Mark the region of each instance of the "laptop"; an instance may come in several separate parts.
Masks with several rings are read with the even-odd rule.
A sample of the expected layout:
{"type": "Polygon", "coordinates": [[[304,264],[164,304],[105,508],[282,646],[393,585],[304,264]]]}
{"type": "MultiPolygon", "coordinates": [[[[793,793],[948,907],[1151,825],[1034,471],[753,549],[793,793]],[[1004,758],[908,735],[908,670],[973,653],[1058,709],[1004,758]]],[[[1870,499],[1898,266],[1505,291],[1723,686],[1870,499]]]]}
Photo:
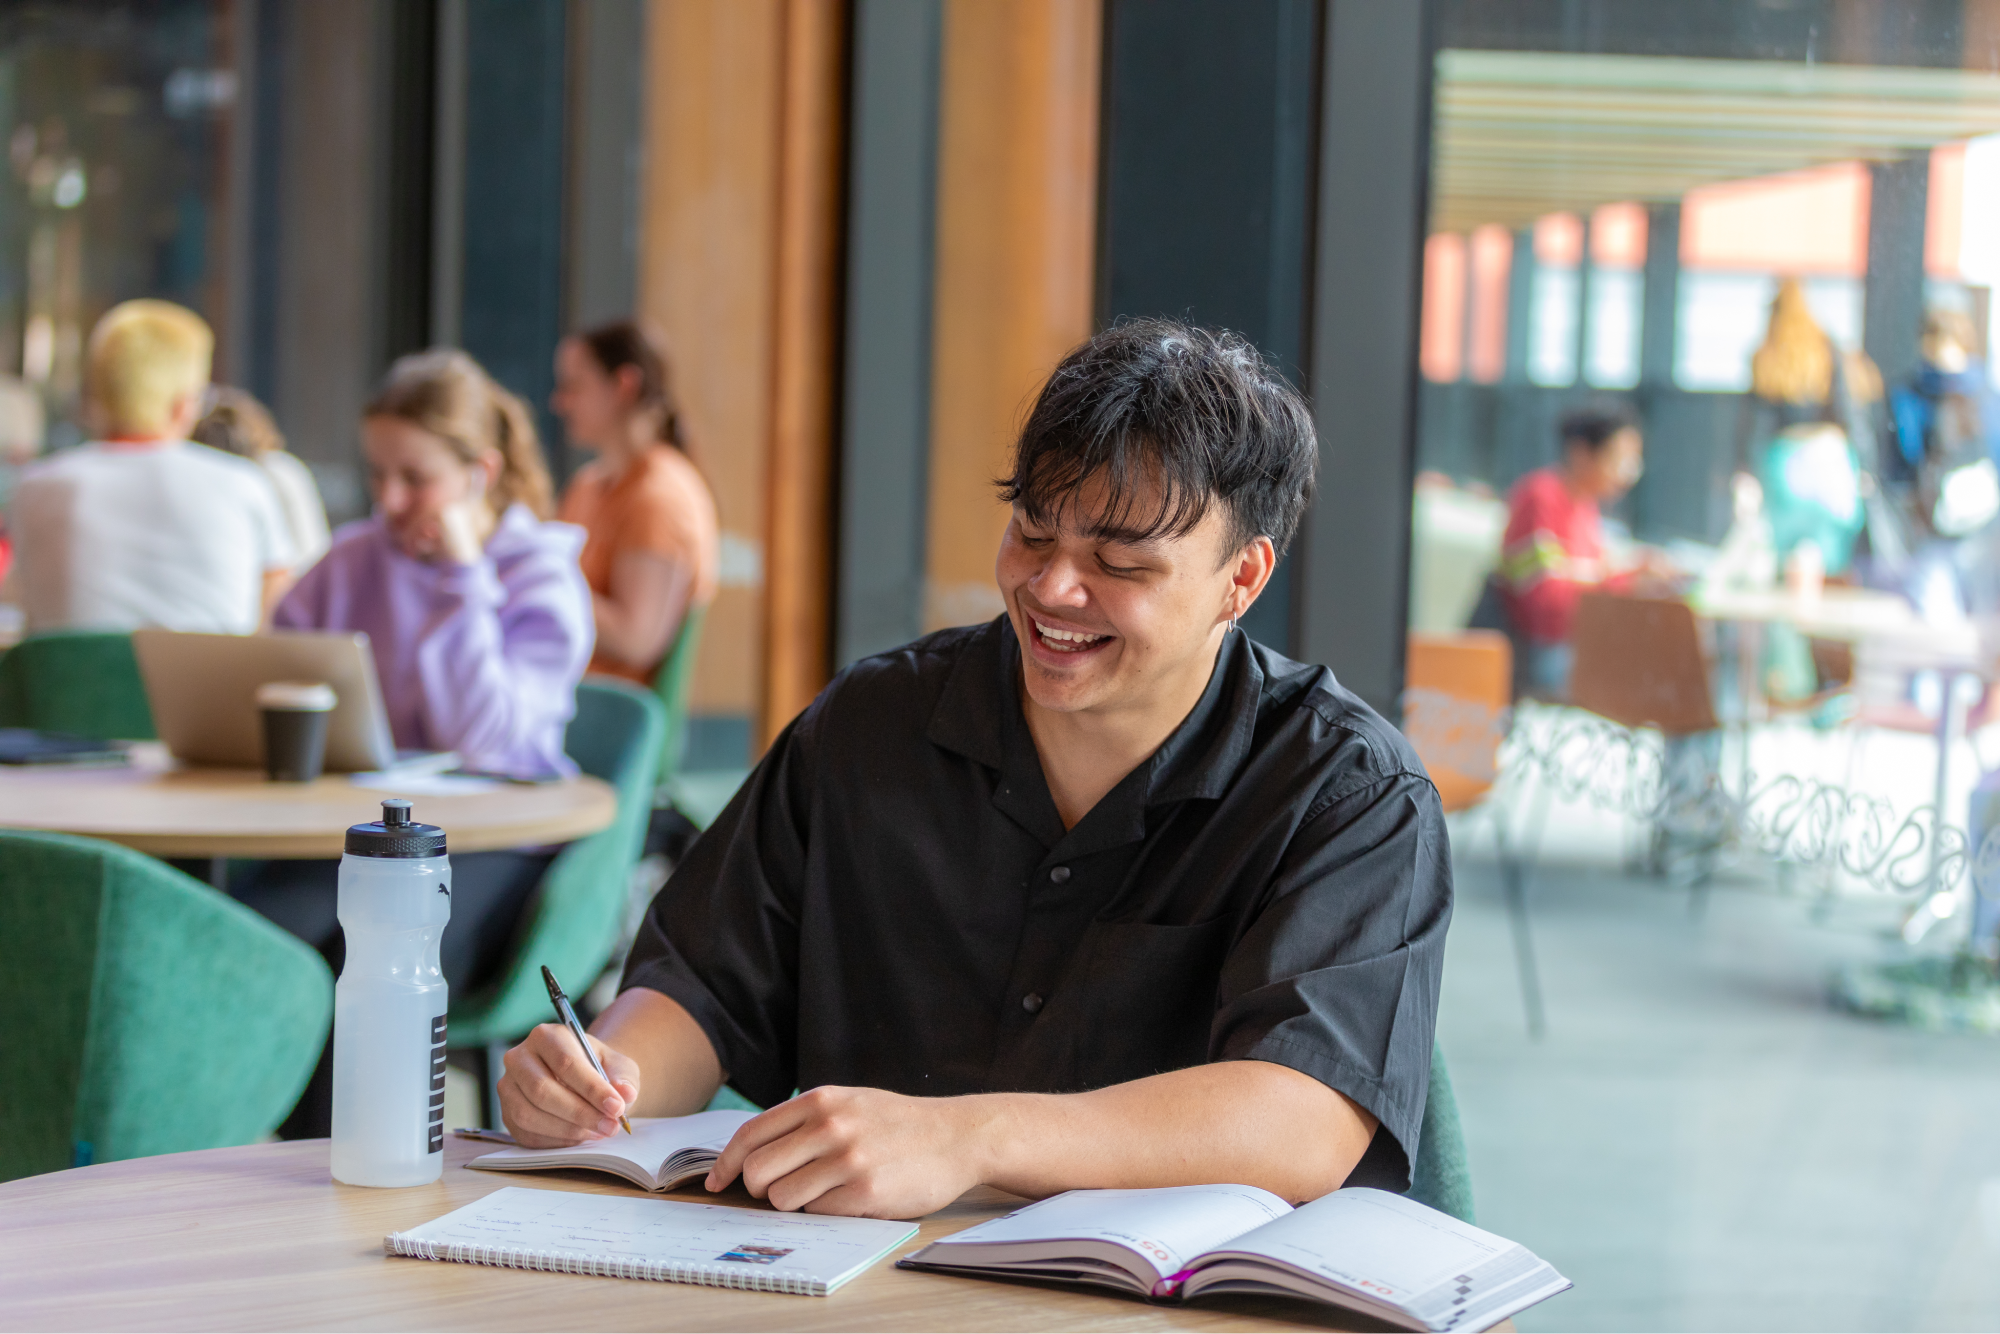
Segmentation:
{"type": "Polygon", "coordinates": [[[141,629],[133,633],[132,642],[158,734],[176,758],[187,764],[256,769],[264,764],[263,722],[254,695],[267,682],[323,682],[333,689],[337,702],[329,721],[324,767],[327,772],[376,772],[394,767],[427,770],[448,768],[457,761],[450,753],[396,751],[389,728],[367,634],[359,632],[281,631],[248,636],[141,629]]]}

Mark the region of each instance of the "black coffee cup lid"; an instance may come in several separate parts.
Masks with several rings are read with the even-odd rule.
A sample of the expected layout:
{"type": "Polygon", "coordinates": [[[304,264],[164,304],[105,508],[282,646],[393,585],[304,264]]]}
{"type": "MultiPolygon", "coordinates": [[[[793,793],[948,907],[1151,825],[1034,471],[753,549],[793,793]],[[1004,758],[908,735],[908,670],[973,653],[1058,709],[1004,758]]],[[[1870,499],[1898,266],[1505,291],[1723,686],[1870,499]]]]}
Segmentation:
{"type": "Polygon", "coordinates": [[[446,835],[440,827],[413,822],[412,803],[405,798],[387,798],[381,803],[383,813],[381,821],[354,825],[347,830],[344,847],[346,853],[359,856],[390,858],[422,858],[446,855],[446,835]]]}
{"type": "Polygon", "coordinates": [[[292,711],[329,712],[337,706],[337,696],[330,686],[323,682],[275,681],[261,684],[255,692],[255,703],[260,708],[292,711]]]}

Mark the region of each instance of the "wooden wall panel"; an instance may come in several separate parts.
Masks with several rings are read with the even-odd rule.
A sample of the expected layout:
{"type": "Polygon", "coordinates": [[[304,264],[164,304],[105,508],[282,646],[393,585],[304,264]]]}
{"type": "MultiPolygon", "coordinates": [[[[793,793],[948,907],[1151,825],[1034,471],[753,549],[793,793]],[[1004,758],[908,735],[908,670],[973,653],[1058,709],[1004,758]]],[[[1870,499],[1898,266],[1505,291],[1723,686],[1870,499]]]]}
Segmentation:
{"type": "Polygon", "coordinates": [[[653,0],[648,17],[646,148],[640,244],[640,314],[664,334],[697,457],[717,496],[724,542],[724,582],[706,623],[689,705],[697,713],[755,715],[762,691],[763,579],[774,298],[783,13],[782,0],[653,0]]]}
{"type": "Polygon", "coordinates": [[[696,714],[749,716],[760,746],[825,683],[831,564],[830,467],[844,48],[847,6],[834,0],[651,0],[648,18],[646,145],[640,248],[640,313],[664,333],[698,458],[717,494],[724,540],[723,585],[706,624],[690,700],[696,714]]]}
{"type": "Polygon", "coordinates": [[[828,0],[785,0],[772,363],[766,605],[766,667],[760,745],[766,745],[816,694],[829,678],[832,589],[832,461],[841,221],[846,7],[828,0]]]}
{"type": "Polygon", "coordinates": [[[1092,332],[1102,0],[947,0],[943,41],[933,352],[933,394],[925,621],[927,628],[984,620],[1001,609],[992,566],[1006,517],[992,486],[1038,388],[1061,355],[1092,332]]]}

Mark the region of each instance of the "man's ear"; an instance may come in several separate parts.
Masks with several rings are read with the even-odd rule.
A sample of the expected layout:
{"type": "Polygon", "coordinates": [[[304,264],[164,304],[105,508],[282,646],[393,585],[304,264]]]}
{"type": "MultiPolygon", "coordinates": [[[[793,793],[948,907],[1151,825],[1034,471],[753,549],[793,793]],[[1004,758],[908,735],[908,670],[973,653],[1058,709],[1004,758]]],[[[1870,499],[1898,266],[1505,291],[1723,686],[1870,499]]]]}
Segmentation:
{"type": "Polygon", "coordinates": [[[1240,618],[1259,597],[1273,575],[1277,561],[1274,543],[1268,535],[1258,535],[1236,555],[1231,576],[1231,619],[1240,618]]]}

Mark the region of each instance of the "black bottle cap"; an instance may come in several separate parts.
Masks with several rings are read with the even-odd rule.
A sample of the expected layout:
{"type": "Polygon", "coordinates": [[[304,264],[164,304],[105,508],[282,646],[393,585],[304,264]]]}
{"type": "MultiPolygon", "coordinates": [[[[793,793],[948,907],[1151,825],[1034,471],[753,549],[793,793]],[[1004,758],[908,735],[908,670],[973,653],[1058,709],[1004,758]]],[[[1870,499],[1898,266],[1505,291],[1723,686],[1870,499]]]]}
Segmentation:
{"type": "Polygon", "coordinates": [[[352,855],[388,858],[422,858],[446,855],[446,835],[440,827],[413,822],[411,801],[400,798],[389,798],[382,802],[383,815],[380,821],[351,826],[345,835],[345,852],[352,855]]]}

